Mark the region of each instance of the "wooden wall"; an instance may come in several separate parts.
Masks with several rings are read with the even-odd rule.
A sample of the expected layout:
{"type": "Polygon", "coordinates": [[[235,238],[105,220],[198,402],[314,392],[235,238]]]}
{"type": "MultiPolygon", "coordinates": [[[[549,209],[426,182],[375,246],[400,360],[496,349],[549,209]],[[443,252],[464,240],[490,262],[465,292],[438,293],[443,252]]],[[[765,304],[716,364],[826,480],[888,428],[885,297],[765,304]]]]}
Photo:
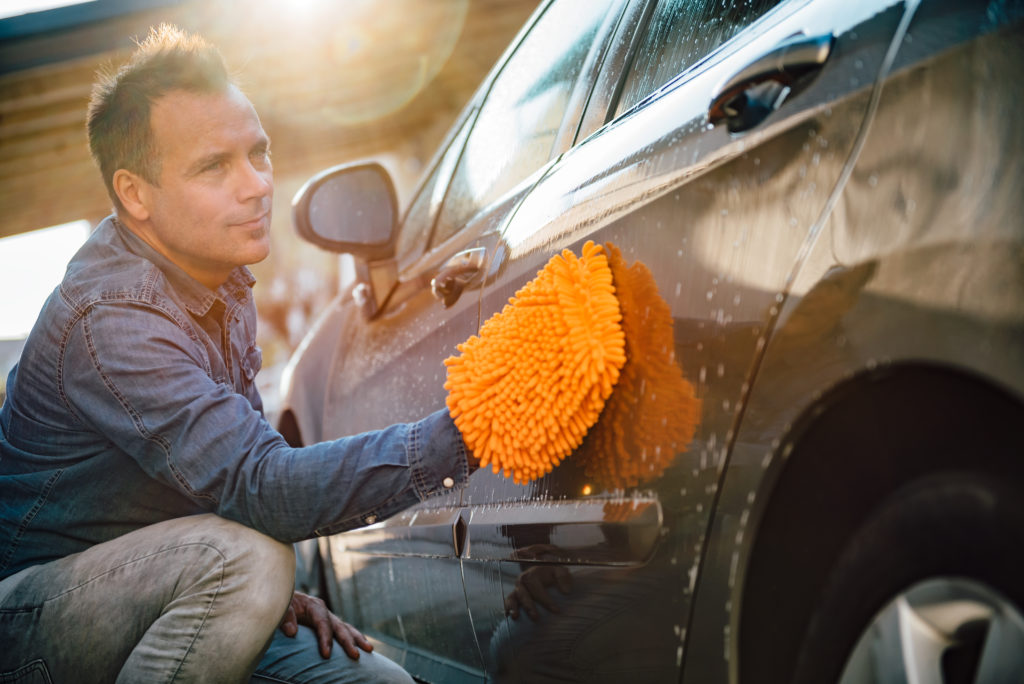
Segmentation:
{"type": "Polygon", "coordinates": [[[400,198],[404,199],[456,114],[537,5],[537,0],[249,0],[242,2],[192,0],[86,24],[53,33],[0,41],[0,67],[30,63],[48,55],[57,62],[8,71],[0,76],[0,237],[81,218],[95,222],[109,213],[110,204],[87,150],[84,131],[85,109],[95,71],[104,64],[119,64],[130,51],[133,37],[142,37],[150,26],[165,20],[202,34],[219,46],[253,101],[273,142],[276,185],[274,232],[283,234],[289,230],[288,205],[292,194],[308,176],[329,165],[366,157],[385,156],[397,180],[400,198]]]}
{"type": "MultiPolygon", "coordinates": [[[[199,33],[218,45],[259,113],[272,142],[275,182],[271,256],[253,267],[258,282],[255,293],[261,318],[259,338],[264,351],[263,393],[269,409],[273,404],[275,373],[338,287],[339,259],[299,240],[291,229],[290,200],[308,177],[330,165],[371,157],[383,160],[393,175],[402,207],[454,118],[539,3],[534,0],[145,0],[151,9],[112,16],[60,30],[13,38],[0,36],[0,237],[80,219],[96,223],[109,213],[111,205],[86,145],[85,114],[94,74],[102,65],[119,65],[131,51],[134,37],[144,37],[149,27],[165,21],[199,33]]],[[[143,0],[98,0],[135,8],[143,0]]]]}

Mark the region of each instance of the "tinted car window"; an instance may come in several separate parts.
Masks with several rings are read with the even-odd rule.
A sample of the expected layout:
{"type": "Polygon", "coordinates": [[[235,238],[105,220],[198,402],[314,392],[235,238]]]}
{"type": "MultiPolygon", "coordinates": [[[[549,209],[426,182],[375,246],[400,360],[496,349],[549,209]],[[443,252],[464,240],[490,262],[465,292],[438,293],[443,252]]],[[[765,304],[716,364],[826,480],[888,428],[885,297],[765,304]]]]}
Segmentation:
{"type": "Polygon", "coordinates": [[[473,116],[466,116],[458,132],[451,137],[451,142],[437,161],[427,180],[422,183],[405,216],[398,239],[396,250],[403,267],[410,261],[415,260],[426,246],[455,165],[473,119],[473,116]]]}
{"type": "Polygon", "coordinates": [[[483,207],[488,205],[545,163],[552,155],[562,151],[553,149],[571,93],[583,66],[594,37],[613,0],[576,0],[554,4],[549,8],[519,46],[498,77],[486,99],[452,182],[451,197],[443,209],[433,242],[443,241],[461,227],[483,207]]]}
{"type": "Polygon", "coordinates": [[[625,111],[727,41],[752,22],[778,4],[782,0],[747,0],[739,3],[728,0],[662,0],[655,7],[642,42],[629,72],[618,107],[618,112],[625,111]]]}

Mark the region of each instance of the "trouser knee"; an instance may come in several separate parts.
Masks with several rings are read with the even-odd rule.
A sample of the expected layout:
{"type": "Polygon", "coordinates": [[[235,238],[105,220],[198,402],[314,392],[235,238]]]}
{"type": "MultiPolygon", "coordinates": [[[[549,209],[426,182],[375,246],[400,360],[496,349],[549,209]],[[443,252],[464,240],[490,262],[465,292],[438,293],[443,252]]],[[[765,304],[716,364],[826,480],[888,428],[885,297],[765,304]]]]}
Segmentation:
{"type": "Polygon", "coordinates": [[[166,673],[178,672],[177,681],[247,682],[288,605],[294,581],[294,556],[292,548],[239,524],[208,514],[170,520],[134,531],[70,556],[28,569],[4,581],[6,613],[12,621],[0,625],[0,670],[15,669],[37,660],[46,664],[56,681],[166,681],[166,673]],[[102,618],[118,610],[116,621],[102,618]]]}
{"type": "Polygon", "coordinates": [[[224,573],[224,600],[229,601],[233,610],[242,611],[255,625],[263,625],[268,634],[277,626],[289,602],[294,586],[295,558],[292,546],[277,541],[244,525],[212,515],[196,516],[196,532],[199,539],[216,549],[220,567],[209,570],[224,573]]]}

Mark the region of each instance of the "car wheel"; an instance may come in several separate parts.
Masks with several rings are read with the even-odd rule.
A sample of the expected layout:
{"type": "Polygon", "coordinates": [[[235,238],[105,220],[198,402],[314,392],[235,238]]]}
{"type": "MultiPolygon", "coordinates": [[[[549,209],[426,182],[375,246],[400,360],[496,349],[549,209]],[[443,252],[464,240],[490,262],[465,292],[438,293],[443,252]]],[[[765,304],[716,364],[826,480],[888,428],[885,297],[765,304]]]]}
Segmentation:
{"type": "Polygon", "coordinates": [[[857,643],[840,677],[839,684],[858,684],[864,682],[969,682],[984,683],[1010,682],[1024,670],[1024,619],[1012,601],[977,582],[965,578],[947,577],[923,582],[902,593],[876,615],[857,643]]]}
{"type": "Polygon", "coordinates": [[[1024,571],[1024,498],[1014,485],[981,474],[950,471],[922,479],[892,493],[850,540],[829,577],[801,645],[792,682],[839,681],[843,684],[865,682],[946,683],[985,683],[1020,682],[1024,668],[1024,571]]]}

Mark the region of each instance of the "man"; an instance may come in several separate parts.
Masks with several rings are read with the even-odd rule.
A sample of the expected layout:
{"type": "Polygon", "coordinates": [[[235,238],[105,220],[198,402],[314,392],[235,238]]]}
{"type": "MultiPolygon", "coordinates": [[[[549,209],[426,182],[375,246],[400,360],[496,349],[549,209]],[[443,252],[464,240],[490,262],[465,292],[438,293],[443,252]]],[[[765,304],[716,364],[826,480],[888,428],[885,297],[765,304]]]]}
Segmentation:
{"type": "Polygon", "coordinates": [[[254,377],[260,366],[249,265],[267,257],[273,183],[267,136],[250,102],[230,80],[218,51],[202,40],[165,25],[150,33],[127,64],[95,85],[88,118],[89,143],[115,207],[72,260],[62,283],[48,300],[9,379],[7,400],[0,415],[0,679],[43,681],[411,681],[400,668],[376,653],[362,635],[327,612],[322,603],[292,591],[294,559],[289,542],[358,527],[465,482],[470,468],[464,443],[446,411],[411,424],[299,449],[290,448],[264,419],[254,377]]]}

